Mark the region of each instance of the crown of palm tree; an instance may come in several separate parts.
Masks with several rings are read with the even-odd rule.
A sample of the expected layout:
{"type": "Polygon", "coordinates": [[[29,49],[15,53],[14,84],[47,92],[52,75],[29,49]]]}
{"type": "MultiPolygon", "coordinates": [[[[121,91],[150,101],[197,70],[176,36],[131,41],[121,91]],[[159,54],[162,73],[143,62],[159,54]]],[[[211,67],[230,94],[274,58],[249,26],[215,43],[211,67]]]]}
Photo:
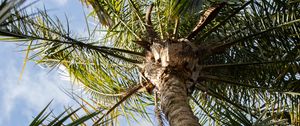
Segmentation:
{"type": "MultiPolygon", "coordinates": [[[[138,116],[151,122],[152,111],[146,110],[153,107],[157,108],[156,114],[161,122],[161,117],[159,109],[160,100],[155,94],[160,93],[154,74],[159,75],[163,74],[164,70],[146,67],[158,63],[163,66],[178,67],[175,71],[180,73],[193,81],[188,92],[191,100],[189,104],[202,125],[206,124],[229,125],[266,125],[291,123],[290,124],[299,125],[300,111],[299,101],[300,59],[300,9],[300,1],[271,0],[231,1],[226,2],[189,0],[162,0],[150,1],[128,0],[82,0],[85,6],[94,8],[90,15],[96,17],[102,30],[98,26],[91,28],[88,24],[89,34],[86,38],[76,37],[71,31],[68,24],[64,25],[59,19],[52,18],[47,14],[47,10],[40,10],[32,14],[27,14],[25,7],[21,8],[22,1],[10,1],[4,0],[0,6],[0,32],[1,40],[16,42],[24,42],[27,46],[27,53],[26,60],[31,60],[52,68],[59,66],[64,66],[71,77],[78,83],[84,85],[86,93],[90,95],[90,99],[79,98],[86,106],[80,106],[88,115],[79,118],[76,113],[79,109],[74,110],[70,108],[58,116],[52,119],[48,125],[61,125],[68,119],[74,120],[70,125],[76,125],[91,119],[93,123],[106,125],[110,122],[116,123],[119,116],[123,116],[128,120],[132,119],[136,121],[138,116]],[[94,38],[98,33],[105,34],[104,38],[94,38]],[[184,69],[176,66],[188,65],[184,69]],[[167,56],[161,54],[166,51],[167,56]],[[176,47],[180,51],[175,51],[176,47]]],[[[34,119],[31,125],[38,125],[45,122],[50,116],[45,111],[48,106],[34,119]]],[[[168,122],[164,120],[160,124],[168,122]]]]}

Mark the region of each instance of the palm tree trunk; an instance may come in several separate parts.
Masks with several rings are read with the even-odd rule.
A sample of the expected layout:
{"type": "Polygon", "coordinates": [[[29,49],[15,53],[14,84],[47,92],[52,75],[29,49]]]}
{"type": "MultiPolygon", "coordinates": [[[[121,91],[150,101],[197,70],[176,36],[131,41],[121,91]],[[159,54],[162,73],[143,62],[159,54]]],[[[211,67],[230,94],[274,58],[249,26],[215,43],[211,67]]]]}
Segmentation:
{"type": "Polygon", "coordinates": [[[184,81],[177,76],[175,75],[169,74],[165,76],[162,79],[160,86],[160,91],[161,105],[162,111],[165,115],[167,119],[169,122],[170,126],[200,126],[198,119],[193,113],[191,108],[189,105],[188,100],[187,89],[184,83],[184,81]]]}

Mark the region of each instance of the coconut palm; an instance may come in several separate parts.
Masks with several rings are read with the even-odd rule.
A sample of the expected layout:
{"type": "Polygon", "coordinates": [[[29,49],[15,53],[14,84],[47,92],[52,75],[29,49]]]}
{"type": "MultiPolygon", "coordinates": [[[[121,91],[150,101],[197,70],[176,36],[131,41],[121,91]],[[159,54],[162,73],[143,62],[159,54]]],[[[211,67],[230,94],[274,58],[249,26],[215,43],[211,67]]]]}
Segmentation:
{"type": "MultiPolygon", "coordinates": [[[[300,125],[299,85],[300,35],[300,1],[274,0],[231,1],[223,2],[211,0],[206,1],[192,0],[159,0],[151,1],[129,0],[82,0],[84,6],[94,8],[89,15],[96,18],[97,25],[92,27],[87,23],[89,31],[87,37],[79,37],[72,33],[68,24],[64,25],[59,19],[52,18],[48,15],[46,10],[40,10],[32,15],[21,9],[12,11],[10,17],[2,17],[0,34],[3,40],[15,41],[20,40],[27,45],[27,54],[32,53],[28,59],[51,68],[63,66],[67,71],[74,82],[84,86],[85,93],[91,96],[88,100],[79,97],[90,108],[96,110],[92,114],[84,107],[85,112],[89,115],[80,118],[73,115],[77,110],[66,115],[58,124],[62,124],[66,118],[76,119],[74,125],[90,119],[94,125],[101,125],[108,121],[113,125],[118,122],[118,116],[126,118],[129,122],[136,121],[140,118],[151,122],[154,112],[159,125],[168,124],[172,126],[227,125],[282,125],[287,124],[300,125]]],[[[49,116],[42,117],[43,110],[33,123],[40,124],[49,116]]],[[[51,124],[59,121],[63,114],[53,120],[51,124]]]]}

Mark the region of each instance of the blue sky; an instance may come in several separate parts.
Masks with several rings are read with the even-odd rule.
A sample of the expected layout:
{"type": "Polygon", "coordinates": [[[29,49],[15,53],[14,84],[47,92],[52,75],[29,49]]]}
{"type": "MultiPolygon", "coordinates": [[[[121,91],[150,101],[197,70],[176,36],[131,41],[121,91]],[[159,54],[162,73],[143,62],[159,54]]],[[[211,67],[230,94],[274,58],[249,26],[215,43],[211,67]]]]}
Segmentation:
{"type": "MultiPolygon", "coordinates": [[[[40,67],[32,62],[28,62],[22,77],[22,80],[18,80],[22,69],[25,53],[20,51],[22,49],[15,43],[7,43],[0,42],[0,107],[0,126],[27,126],[33,118],[35,116],[53,99],[53,101],[50,108],[54,109],[54,113],[58,114],[63,111],[63,106],[72,106],[76,105],[73,100],[62,91],[63,89],[70,91],[75,90],[80,92],[80,90],[68,81],[62,79],[62,77],[56,69],[50,72],[49,71],[51,70],[40,67]]],[[[72,32],[79,36],[83,37],[87,34],[83,10],[80,0],[40,0],[38,3],[34,4],[33,8],[43,8],[43,6],[50,10],[50,15],[57,16],[61,19],[65,20],[65,15],[67,15],[71,28],[72,32]]],[[[152,125],[144,121],[137,122],[132,122],[131,125],[142,125],[147,126],[152,125]]],[[[123,126],[128,125],[124,118],[121,118],[120,124],[123,126]]],[[[36,1],[34,0],[26,0],[29,2],[36,1]]]]}
{"type": "MultiPolygon", "coordinates": [[[[9,43],[1,43],[0,50],[0,113],[0,126],[23,126],[28,125],[33,116],[36,116],[41,109],[43,109],[52,99],[54,100],[50,108],[54,108],[57,112],[62,110],[64,106],[73,105],[72,100],[64,93],[63,93],[62,89],[70,90],[74,89],[68,81],[61,80],[61,77],[56,70],[49,72],[49,69],[42,68],[32,62],[28,62],[24,72],[22,80],[18,81],[19,76],[21,72],[23,61],[25,56],[25,52],[20,52],[21,48],[18,48],[17,44],[9,43]]],[[[84,19],[83,10],[81,4],[78,0],[41,0],[33,7],[43,7],[44,4],[46,8],[51,9],[51,14],[54,15],[64,17],[65,13],[68,17],[74,33],[80,33],[84,32],[84,19]]],[[[28,2],[36,0],[28,0],[28,2]]]]}

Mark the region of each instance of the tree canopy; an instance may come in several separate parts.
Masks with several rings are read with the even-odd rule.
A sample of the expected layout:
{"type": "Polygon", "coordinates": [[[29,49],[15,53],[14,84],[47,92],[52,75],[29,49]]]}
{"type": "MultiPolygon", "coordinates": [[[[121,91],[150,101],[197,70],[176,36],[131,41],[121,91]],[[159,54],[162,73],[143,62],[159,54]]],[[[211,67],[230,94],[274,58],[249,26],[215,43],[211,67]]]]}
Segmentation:
{"type": "Polygon", "coordinates": [[[167,41],[188,40],[190,45],[199,49],[198,54],[200,71],[191,92],[189,104],[202,125],[260,125],[287,124],[300,125],[300,108],[299,99],[300,87],[299,83],[300,77],[300,2],[296,0],[276,0],[222,1],[208,0],[204,1],[196,0],[155,0],[151,1],[131,0],[82,0],[83,6],[93,8],[87,17],[94,17],[98,24],[92,28],[87,22],[88,34],[85,38],[76,36],[72,31],[68,23],[47,14],[47,9],[38,9],[33,13],[29,13],[21,0],[17,1],[3,0],[0,6],[0,35],[2,41],[21,42],[26,45],[27,59],[51,68],[64,66],[74,82],[83,85],[87,94],[91,96],[88,100],[78,96],[81,108],[87,115],[80,117],[76,114],[80,109],[69,108],[61,114],[53,118],[45,111],[47,107],[37,116],[31,125],[45,124],[50,125],[57,125],[66,124],[67,119],[71,120],[70,125],[76,125],[89,120],[96,125],[114,125],[118,123],[118,117],[124,117],[129,120],[137,121],[141,118],[153,123],[152,114],[156,114],[158,122],[168,124],[159,110],[160,99],[156,97],[155,88],[142,74],[141,67],[149,58],[147,50],[151,50],[151,41],[167,41]]]}

